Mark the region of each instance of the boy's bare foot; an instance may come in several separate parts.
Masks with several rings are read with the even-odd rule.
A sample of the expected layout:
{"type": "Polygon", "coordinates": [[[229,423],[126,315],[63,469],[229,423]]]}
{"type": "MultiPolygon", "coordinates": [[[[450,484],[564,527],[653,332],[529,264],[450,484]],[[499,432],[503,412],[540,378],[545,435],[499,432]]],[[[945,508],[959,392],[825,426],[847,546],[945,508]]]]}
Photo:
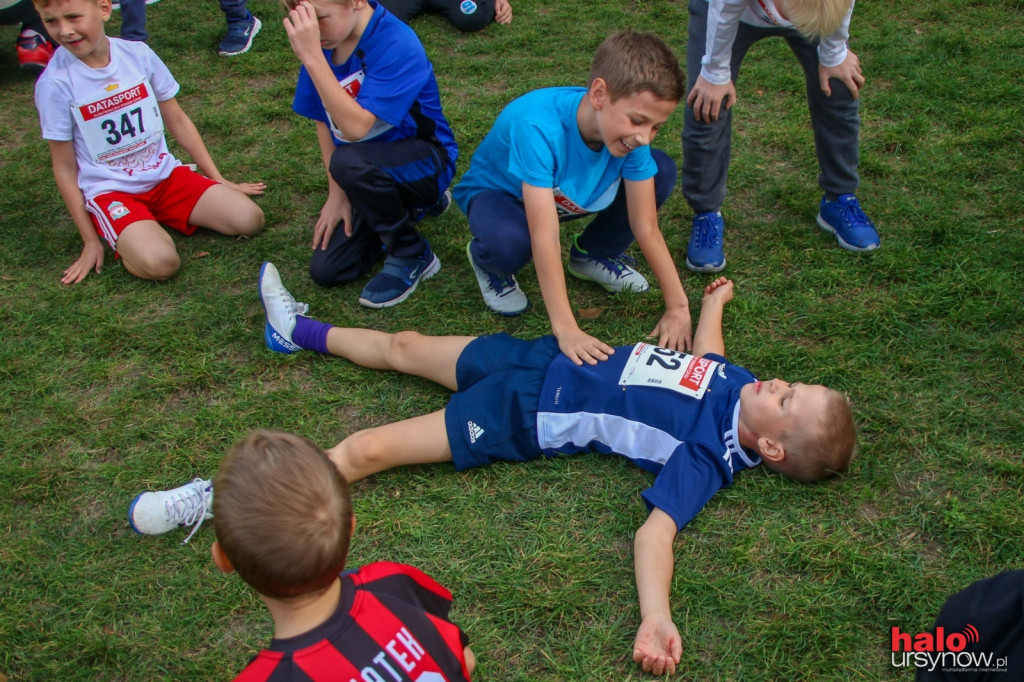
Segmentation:
{"type": "Polygon", "coordinates": [[[703,302],[706,303],[710,301],[719,301],[722,306],[733,299],[733,281],[725,277],[719,277],[705,287],[703,302]]]}

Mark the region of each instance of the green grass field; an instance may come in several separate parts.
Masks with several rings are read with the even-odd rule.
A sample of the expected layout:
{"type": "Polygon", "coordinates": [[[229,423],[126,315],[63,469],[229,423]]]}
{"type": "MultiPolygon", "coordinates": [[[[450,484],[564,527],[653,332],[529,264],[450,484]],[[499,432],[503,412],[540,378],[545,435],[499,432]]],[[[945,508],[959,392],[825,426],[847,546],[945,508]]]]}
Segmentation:
{"type": "MultiPolygon", "coordinates": [[[[1018,0],[861,1],[854,16],[852,46],[864,66],[861,201],[882,232],[883,249],[865,257],[844,252],[816,226],[817,172],[799,67],[782,41],[761,42],[749,55],[740,80],[726,221],[727,273],[738,291],[725,316],[727,353],[762,376],[826,383],[850,394],[861,431],[859,458],[841,480],[805,487],[760,470],[743,474],[679,534],[672,604],[685,649],[675,680],[910,680],[913,672],[890,664],[889,629],[925,631],[947,595],[979,578],[1024,565],[1024,390],[1024,225],[1019,184],[1024,173],[1024,20],[1018,0]]],[[[485,311],[463,252],[469,230],[457,209],[424,226],[445,267],[409,300],[392,310],[370,311],[356,304],[361,285],[320,290],[305,275],[313,226],[326,186],[312,125],[289,111],[297,71],[274,2],[255,0],[250,7],[266,24],[250,54],[228,60],[215,54],[224,26],[215,2],[164,1],[149,8],[150,43],[183,85],[179,97],[228,179],[266,181],[267,231],[248,243],[205,233],[176,241],[183,263],[180,274],[164,285],[138,281],[108,255],[103,273],[67,288],[58,279],[81,251],[79,238],[56,189],[33,103],[33,80],[17,72],[14,26],[0,27],[0,323],[0,454],[0,672],[12,680],[230,679],[270,637],[272,624],[260,600],[236,578],[219,575],[209,557],[212,527],[180,547],[185,532],[144,538],[130,532],[125,511],[135,494],[213,475],[224,451],[253,427],[289,429],[329,447],[354,430],[443,408],[447,393],[425,381],[374,372],[310,354],[282,357],[265,350],[255,275],[262,260],[274,260],[290,288],[318,316],[342,324],[443,334],[511,333],[530,338],[549,329],[532,267],[520,277],[535,306],[519,319],[501,319],[485,311]]],[[[632,570],[632,538],[646,515],[639,494],[651,477],[614,457],[582,456],[459,473],[445,465],[388,472],[355,485],[357,528],[350,564],[386,559],[414,563],[454,590],[454,618],[472,637],[481,681],[645,680],[629,656],[639,617],[632,570]]],[[[415,23],[437,70],[446,110],[461,145],[460,173],[503,104],[538,86],[584,84],[592,52],[611,28],[650,29],[685,54],[686,2],[515,2],[514,24],[464,36],[431,17],[415,23]]],[[[571,304],[598,314],[585,328],[614,345],[640,340],[659,318],[659,292],[614,298],[583,282],[569,282],[571,304]]],[[[662,228],[680,265],[692,215],[678,191],[661,213],[662,228]]],[[[676,112],[655,143],[679,161],[681,113],[676,112]]],[[[681,271],[696,319],[705,276],[681,271]]]]}

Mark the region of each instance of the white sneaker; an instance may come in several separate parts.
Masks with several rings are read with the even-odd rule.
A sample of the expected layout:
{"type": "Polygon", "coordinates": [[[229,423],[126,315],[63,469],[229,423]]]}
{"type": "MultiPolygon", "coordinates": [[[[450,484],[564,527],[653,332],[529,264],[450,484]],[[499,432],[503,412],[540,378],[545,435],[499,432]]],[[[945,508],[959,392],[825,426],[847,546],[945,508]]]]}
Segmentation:
{"type": "Polygon", "coordinates": [[[262,264],[259,275],[259,288],[260,296],[265,312],[265,343],[270,350],[285,354],[290,354],[303,349],[291,340],[296,322],[296,315],[305,315],[308,311],[308,304],[297,302],[283,285],[277,268],[269,261],[262,264]]]}
{"type": "Polygon", "coordinates": [[[213,486],[212,481],[196,478],[191,482],[172,490],[141,493],[132,501],[128,515],[131,528],[137,533],[152,535],[162,534],[181,526],[191,526],[192,530],[182,544],[186,544],[193,536],[204,521],[212,518],[213,486]]]}
{"type": "Polygon", "coordinates": [[[529,302],[525,294],[520,288],[514,276],[502,277],[488,272],[479,267],[475,262],[470,251],[470,242],[467,246],[466,253],[477,279],[485,303],[489,309],[503,316],[517,316],[526,310],[529,306],[529,302]]]}
{"type": "Polygon", "coordinates": [[[629,291],[640,293],[649,290],[649,285],[644,276],[630,266],[621,258],[599,258],[590,256],[577,247],[574,239],[574,243],[570,250],[568,269],[571,274],[578,278],[596,282],[608,291],[614,293],[629,291]]]}

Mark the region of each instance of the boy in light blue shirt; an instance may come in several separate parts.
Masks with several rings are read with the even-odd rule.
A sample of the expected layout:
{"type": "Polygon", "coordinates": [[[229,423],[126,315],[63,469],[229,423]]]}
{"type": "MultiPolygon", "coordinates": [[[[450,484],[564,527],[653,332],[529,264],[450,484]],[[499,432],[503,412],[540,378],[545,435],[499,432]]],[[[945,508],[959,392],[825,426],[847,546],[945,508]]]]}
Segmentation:
{"type": "Polygon", "coordinates": [[[687,299],[658,224],[657,208],[669,197],[676,181],[676,167],[666,153],[648,147],[683,95],[683,74],[672,51],[654,35],[625,32],[608,37],[597,50],[587,88],[549,88],[529,93],[507,105],[474,155],[469,169],[454,191],[455,199],[468,217],[473,238],[466,247],[487,307],[503,316],[519,315],[529,304],[514,275],[533,258],[541,291],[560,350],[577,364],[594,364],[612,355],[614,349],[580,329],[569,304],[561,258],[560,223],[596,213],[589,225],[573,239],[568,268],[572,275],[597,282],[611,292],[648,290],[648,281],[622,258],[635,238],[654,273],[665,299],[666,312],[652,333],[660,345],[683,351],[691,345],[691,325],[687,299]]]}

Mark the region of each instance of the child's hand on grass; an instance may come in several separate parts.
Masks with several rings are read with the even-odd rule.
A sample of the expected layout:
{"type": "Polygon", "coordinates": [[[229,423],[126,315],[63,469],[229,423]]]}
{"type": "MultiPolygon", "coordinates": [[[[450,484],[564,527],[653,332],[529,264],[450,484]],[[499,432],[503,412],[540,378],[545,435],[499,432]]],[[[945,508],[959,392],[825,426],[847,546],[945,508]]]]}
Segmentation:
{"type": "Polygon", "coordinates": [[[689,307],[667,309],[657,325],[648,336],[657,339],[657,346],[678,351],[686,351],[692,348],[692,325],[689,307]]]}
{"type": "Polygon", "coordinates": [[[649,617],[643,620],[637,632],[633,652],[633,660],[642,666],[643,670],[655,675],[670,674],[674,673],[676,664],[681,660],[681,640],[676,627],[670,619],[649,617]]]}
{"type": "Polygon", "coordinates": [[[104,245],[97,240],[84,245],[80,256],[71,266],[64,271],[61,281],[64,284],[77,284],[86,278],[90,271],[100,272],[104,259],[104,245]]]}
{"type": "Polygon", "coordinates": [[[512,8],[508,0],[496,0],[495,5],[495,11],[494,22],[501,24],[507,25],[512,22],[512,8]]]}

